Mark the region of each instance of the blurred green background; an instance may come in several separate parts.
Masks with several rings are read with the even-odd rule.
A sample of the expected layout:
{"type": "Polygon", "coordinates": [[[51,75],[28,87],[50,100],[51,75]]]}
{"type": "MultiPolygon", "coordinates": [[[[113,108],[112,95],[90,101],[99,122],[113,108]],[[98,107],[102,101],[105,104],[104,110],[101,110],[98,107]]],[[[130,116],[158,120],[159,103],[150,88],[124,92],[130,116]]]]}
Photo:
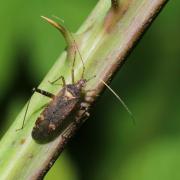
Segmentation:
{"type": "MultiPolygon", "coordinates": [[[[169,2],[147,32],[134,50],[121,70],[114,79],[111,86],[126,102],[136,118],[136,125],[134,126],[128,114],[110,92],[106,91],[98,100],[92,112],[92,116],[85,124],[78,134],[72,141],[62,155],[48,174],[45,180],[97,180],[101,179],[108,180],[179,180],[180,178],[180,69],[180,62],[179,64],[180,50],[179,36],[180,30],[180,12],[178,8],[180,5],[180,1],[174,0],[169,2]]],[[[40,15],[50,16],[55,15],[64,19],[66,24],[72,31],[76,31],[96,4],[97,0],[86,1],[78,0],[63,1],[47,0],[33,0],[29,1],[19,0],[8,0],[4,1],[0,0],[0,19],[1,23],[0,34],[0,108],[1,112],[0,125],[0,133],[1,138],[31,94],[31,89],[38,85],[55,61],[65,47],[65,43],[62,37],[59,33],[40,19],[40,15]]]]}

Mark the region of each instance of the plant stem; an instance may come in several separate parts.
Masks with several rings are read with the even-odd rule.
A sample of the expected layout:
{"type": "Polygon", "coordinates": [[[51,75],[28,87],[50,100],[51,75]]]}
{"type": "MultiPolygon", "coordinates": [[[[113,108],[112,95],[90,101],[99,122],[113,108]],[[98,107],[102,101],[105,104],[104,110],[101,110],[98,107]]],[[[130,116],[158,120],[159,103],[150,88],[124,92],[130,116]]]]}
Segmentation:
{"type": "MultiPolygon", "coordinates": [[[[85,66],[85,76],[87,79],[96,74],[96,77],[87,83],[86,89],[97,89],[91,94],[94,98],[101,93],[105,85],[99,80],[101,79],[106,82],[109,81],[125,60],[125,58],[130,52],[137,41],[145,31],[152,21],[160,11],[167,1],[168,0],[120,0],[116,3],[116,1],[104,0],[100,0],[95,8],[87,19],[80,28],[75,35],[75,37],[79,49],[83,58],[85,66]],[[111,2],[115,4],[111,6],[111,2]],[[113,7],[116,7],[115,12],[113,7]]],[[[66,138],[64,139],[61,135],[53,141],[46,144],[39,144],[34,141],[31,136],[31,132],[35,122],[40,113],[40,108],[50,100],[35,93],[32,97],[26,120],[24,130],[16,132],[16,129],[20,128],[22,123],[26,106],[25,106],[16,119],[1,141],[0,148],[0,180],[23,179],[42,179],[53,164],[68,142],[76,132],[78,128],[72,123],[68,125],[68,129],[66,132],[66,138]]],[[[52,81],[61,75],[65,77],[67,83],[71,83],[71,70],[69,67],[71,60],[67,58],[67,53],[65,50],[39,86],[40,88],[55,94],[61,89],[59,87],[48,84],[48,80],[52,81]]],[[[82,68],[82,64],[79,56],[77,58],[75,72],[75,77],[76,81],[81,78],[82,68]]],[[[70,40],[66,38],[67,42],[70,40]]]]}

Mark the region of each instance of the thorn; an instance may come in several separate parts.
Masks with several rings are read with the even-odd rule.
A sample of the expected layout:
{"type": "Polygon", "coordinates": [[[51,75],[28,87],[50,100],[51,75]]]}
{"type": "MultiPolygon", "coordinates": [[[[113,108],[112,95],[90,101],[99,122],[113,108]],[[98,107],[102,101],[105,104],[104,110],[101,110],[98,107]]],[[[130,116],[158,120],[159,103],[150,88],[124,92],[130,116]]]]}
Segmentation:
{"type": "Polygon", "coordinates": [[[84,77],[85,67],[83,59],[79,50],[78,46],[76,42],[76,39],[70,31],[69,32],[67,28],[66,28],[60,24],[56,22],[51,19],[44,16],[41,16],[41,18],[42,18],[57,29],[61,32],[64,37],[66,41],[68,46],[67,50],[67,54],[68,58],[66,58],[73,61],[74,57],[75,52],[76,54],[76,49],[80,57],[83,67],[82,78],[84,77]]]}
{"type": "Polygon", "coordinates": [[[65,23],[64,19],[62,19],[59,17],[55,15],[53,15],[51,16],[57,19],[63,23],[65,23]]]}
{"type": "Polygon", "coordinates": [[[68,28],[66,28],[60,24],[47,17],[43,16],[40,17],[42,18],[57,29],[58,29],[65,39],[69,47],[73,44],[72,38],[71,37],[71,33],[66,29],[68,28]]]}

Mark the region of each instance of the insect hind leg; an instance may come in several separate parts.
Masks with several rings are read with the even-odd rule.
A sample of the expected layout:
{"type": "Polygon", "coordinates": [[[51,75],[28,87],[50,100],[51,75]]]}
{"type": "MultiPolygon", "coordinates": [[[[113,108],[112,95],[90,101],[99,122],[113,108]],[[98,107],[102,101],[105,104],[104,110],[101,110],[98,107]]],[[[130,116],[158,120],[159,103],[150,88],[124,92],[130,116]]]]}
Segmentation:
{"type": "MultiPolygon", "coordinates": [[[[24,127],[25,122],[28,109],[30,104],[31,98],[30,98],[27,103],[27,104],[24,116],[21,128],[15,130],[18,131],[19,131],[23,129],[24,127]]],[[[32,96],[31,95],[31,97],[32,97],[32,96]]]]}
{"type": "MultiPolygon", "coordinates": [[[[33,93],[36,92],[40,94],[50,98],[54,98],[55,96],[55,95],[51,93],[41,89],[37,88],[33,88],[32,92],[33,90],[33,93]]],[[[17,131],[22,130],[24,127],[25,122],[28,110],[32,96],[31,97],[27,103],[27,104],[24,116],[23,121],[21,128],[15,130],[17,131]]]]}
{"type": "Polygon", "coordinates": [[[36,92],[40,94],[50,98],[54,98],[55,96],[55,95],[51,93],[41,89],[37,88],[33,88],[33,90],[31,91],[36,92]]]}

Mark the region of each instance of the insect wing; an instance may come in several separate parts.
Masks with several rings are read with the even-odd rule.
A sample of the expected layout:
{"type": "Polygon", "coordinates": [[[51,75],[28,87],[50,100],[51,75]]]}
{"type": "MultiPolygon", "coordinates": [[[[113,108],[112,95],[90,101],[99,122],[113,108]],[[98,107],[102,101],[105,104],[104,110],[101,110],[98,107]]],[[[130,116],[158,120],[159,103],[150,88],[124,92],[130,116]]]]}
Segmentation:
{"type": "Polygon", "coordinates": [[[67,126],[72,120],[74,118],[76,111],[79,107],[79,99],[77,98],[66,100],[62,98],[59,100],[55,101],[53,100],[45,109],[41,114],[37,120],[32,132],[32,138],[39,142],[46,142],[50,141],[59,135],[67,126]]]}

